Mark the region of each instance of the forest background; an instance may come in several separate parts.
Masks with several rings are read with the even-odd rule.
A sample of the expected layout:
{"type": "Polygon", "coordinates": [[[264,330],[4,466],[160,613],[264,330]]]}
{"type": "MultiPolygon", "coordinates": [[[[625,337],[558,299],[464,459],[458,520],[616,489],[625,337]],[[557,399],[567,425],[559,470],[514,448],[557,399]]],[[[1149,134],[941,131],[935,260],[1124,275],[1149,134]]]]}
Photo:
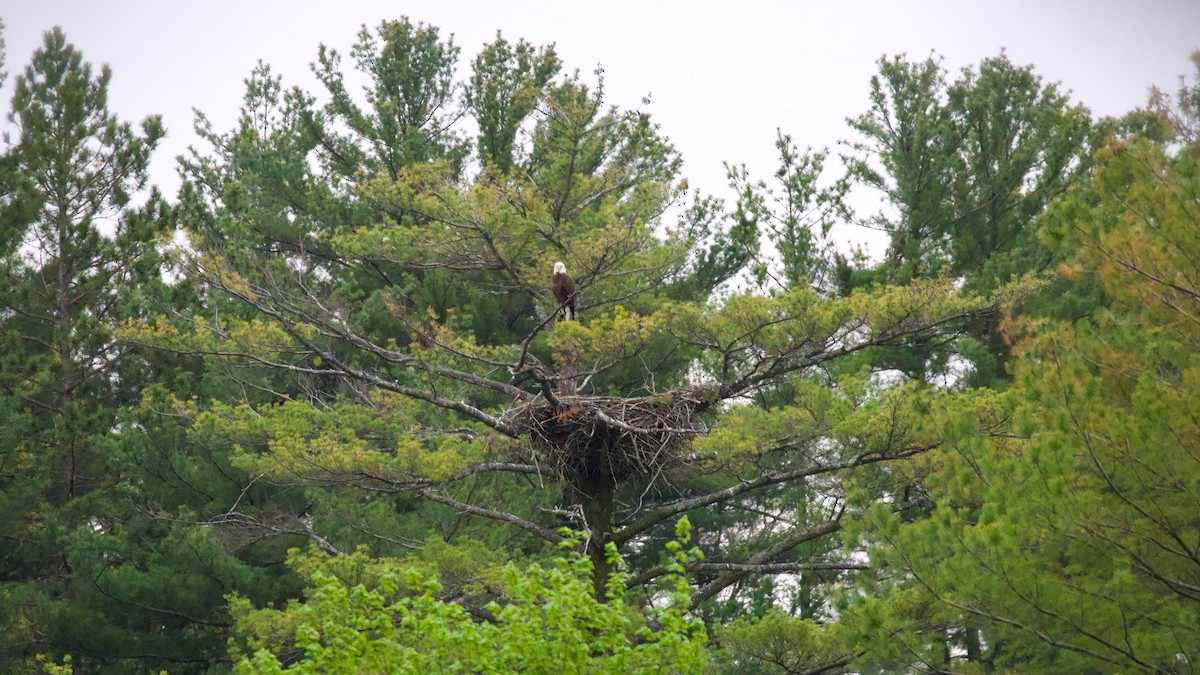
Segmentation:
{"type": "Polygon", "coordinates": [[[793,672],[1194,671],[1200,560],[1197,363],[1200,88],[1192,78],[1119,115],[1098,116],[1004,51],[951,71],[939,57],[883,56],[837,148],[804,148],[780,130],[772,173],[728,163],[723,199],[687,187],[680,154],[645,100],[629,109],[607,103],[604,69],[572,70],[554,47],[500,34],[474,52],[429,24],[402,18],[362,27],[350,49],[315,49],[312,90],[290,85],[265,62],[252,68],[235,121],[220,126],[197,110],[194,145],[178,158],[179,191],[169,198],[151,186],[151,162],[165,135],[159,116],[129,122],[109,110],[110,69],[94,65],[56,28],[12,75],[11,132],[0,169],[0,341],[0,502],[1,658],[9,671],[146,671],[793,672]],[[551,264],[563,259],[579,284],[579,321],[567,321],[548,290],[551,264]],[[887,246],[875,257],[837,239],[851,227],[870,229],[887,246]]]}

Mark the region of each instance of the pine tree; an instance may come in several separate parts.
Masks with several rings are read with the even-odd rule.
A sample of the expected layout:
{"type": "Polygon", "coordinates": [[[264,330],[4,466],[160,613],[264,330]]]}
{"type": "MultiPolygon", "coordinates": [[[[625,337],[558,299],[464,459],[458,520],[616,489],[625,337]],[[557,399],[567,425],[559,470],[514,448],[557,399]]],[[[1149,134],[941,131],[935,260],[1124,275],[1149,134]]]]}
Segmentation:
{"type": "Polygon", "coordinates": [[[123,433],[116,413],[120,406],[136,402],[146,364],[128,347],[113,340],[116,323],[139,315],[160,283],[156,241],[162,222],[158,197],[152,193],[143,209],[131,210],[132,197],[145,186],[149,156],[164,133],[158,116],[145,119],[139,131],[117,120],[106,108],[111,71],[105,66],[97,75],[57,27],[47,33],[22,74],[17,77],[10,118],[20,130],[7,160],[25,182],[24,207],[4,210],[4,249],[0,264],[0,303],[6,308],[0,319],[6,347],[1,376],[6,417],[1,478],[7,516],[3,526],[4,634],[3,659],[12,665],[42,649],[75,651],[84,658],[118,656],[124,648],[107,639],[111,626],[87,606],[94,589],[89,575],[80,573],[90,545],[119,527],[108,501],[116,480],[105,461],[109,446],[123,433]]]}
{"type": "Polygon", "coordinates": [[[938,503],[934,516],[907,524],[880,512],[868,537],[880,543],[878,557],[896,570],[900,588],[844,615],[866,632],[885,630],[898,636],[899,650],[877,645],[868,649],[876,664],[899,670],[921,653],[938,667],[960,668],[964,659],[985,670],[1178,672],[1189,670],[1200,656],[1200,643],[1191,627],[1200,622],[1197,504],[1200,475],[1196,440],[1197,360],[1200,283],[1194,261],[1200,251],[1195,225],[1200,214],[1200,148],[1183,133],[1175,138],[1114,137],[1100,153],[1090,186],[1053,207],[1046,234],[1072,253],[1061,268],[1067,280],[1086,280],[1090,269],[1101,279],[1109,304],[1079,321],[1015,319],[1010,326],[1020,354],[1013,388],[1004,396],[978,402],[948,400],[930,412],[934,423],[958,430],[944,455],[935,456],[926,483],[938,503]],[[964,650],[938,658],[946,643],[964,650]]]}
{"type": "MultiPolygon", "coordinates": [[[[987,293],[1021,275],[1046,273],[1056,258],[1037,235],[1039,220],[1050,202],[1071,187],[1089,166],[1092,123],[1085,107],[1072,104],[1056,83],[1045,84],[1031,66],[1016,66],[1003,53],[966,69],[951,83],[935,57],[913,63],[902,56],[880,60],[880,74],[871,80],[871,109],[849,122],[863,139],[851,144],[850,175],[857,183],[881,191],[888,211],[871,217],[866,224],[889,233],[890,245],[884,262],[876,269],[857,269],[851,262],[840,261],[838,274],[843,291],[878,280],[902,284],[913,278],[946,275],[959,279],[966,289],[987,293]]],[[[919,380],[945,371],[952,353],[968,359],[967,384],[986,385],[1005,381],[1004,366],[1008,351],[993,316],[971,327],[965,336],[945,335],[913,349],[885,352],[884,362],[919,380]]]]}
{"type": "MultiPolygon", "coordinates": [[[[844,571],[837,546],[806,546],[836,532],[870,501],[893,498],[903,486],[871,466],[925,451],[933,441],[913,436],[904,397],[885,395],[862,377],[843,378],[827,366],[876,345],[901,343],[986,311],[991,301],[962,297],[943,279],[833,299],[802,285],[775,295],[710,299],[711,290],[748,261],[729,240],[734,228],[704,228],[704,214],[693,211],[679,227],[660,227],[665,210],[683,196],[679,157],[650,116],[604,105],[603,72],[590,82],[577,73],[540,84],[519,59],[486,61],[473,80],[476,91],[494,91],[483,79],[494,77],[538,90],[536,106],[491,111],[502,97],[471,99],[477,119],[508,119],[508,130],[526,128],[507,172],[485,159],[474,174],[457,153],[456,129],[431,125],[416,151],[413,137],[393,134],[407,113],[372,93],[362,106],[341,89],[335,55],[325,52],[318,67],[334,101],[322,112],[297,113],[314,143],[308,156],[288,129],[252,136],[245,125],[216,141],[191,189],[203,197],[202,224],[231,225],[247,245],[227,254],[198,238],[188,277],[206,288],[213,308],[202,322],[150,321],[129,335],[169,349],[219,356],[248,382],[269,383],[271,400],[215,407],[197,420],[193,434],[242,446],[235,463],[250,476],[304,487],[313,498],[311,532],[317,546],[334,556],[364,542],[377,551],[437,537],[467,548],[475,541],[514,556],[537,554],[562,540],[559,524],[586,529],[595,595],[604,599],[616,552],[632,570],[631,586],[650,587],[667,571],[647,554],[679,515],[727,508],[760,522],[736,534],[700,528],[698,546],[717,559],[690,563],[698,604],[761,574],[844,571]],[[563,321],[549,293],[549,271],[564,260],[580,287],[579,321],[563,321]],[[791,519],[790,489],[815,482],[828,489],[798,521],[791,519]],[[294,175],[271,182],[271,166],[243,161],[287,148],[294,175]],[[315,157],[334,189],[297,179],[312,166],[300,156],[315,157]],[[370,513],[375,540],[353,532],[348,513],[370,513]],[[777,402],[770,410],[744,408],[739,402],[757,397],[777,402]],[[369,219],[336,221],[318,203],[369,219]],[[283,245],[274,233],[290,227],[299,233],[283,245]]],[[[401,22],[360,38],[357,66],[382,82],[428,78],[422,111],[448,119],[444,73],[455,50],[431,29],[401,22]]],[[[456,574],[455,588],[468,604],[486,601],[456,574]]],[[[470,575],[486,576],[488,559],[470,563],[470,575]]],[[[310,97],[290,97],[302,109],[310,97]]],[[[796,248],[799,271],[807,254],[796,248]]]]}

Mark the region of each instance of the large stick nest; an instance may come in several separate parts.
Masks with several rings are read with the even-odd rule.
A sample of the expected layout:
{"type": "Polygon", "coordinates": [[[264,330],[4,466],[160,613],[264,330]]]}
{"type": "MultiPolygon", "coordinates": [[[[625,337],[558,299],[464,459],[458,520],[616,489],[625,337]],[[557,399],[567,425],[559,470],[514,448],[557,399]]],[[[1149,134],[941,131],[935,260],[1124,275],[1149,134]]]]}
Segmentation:
{"type": "Polygon", "coordinates": [[[629,398],[598,396],[563,396],[557,406],[542,400],[512,409],[505,416],[506,421],[530,437],[539,460],[558,476],[572,482],[610,481],[614,484],[655,476],[665,468],[681,461],[681,449],[688,438],[708,432],[700,414],[711,405],[711,399],[701,390],[683,389],[652,396],[629,398]]]}

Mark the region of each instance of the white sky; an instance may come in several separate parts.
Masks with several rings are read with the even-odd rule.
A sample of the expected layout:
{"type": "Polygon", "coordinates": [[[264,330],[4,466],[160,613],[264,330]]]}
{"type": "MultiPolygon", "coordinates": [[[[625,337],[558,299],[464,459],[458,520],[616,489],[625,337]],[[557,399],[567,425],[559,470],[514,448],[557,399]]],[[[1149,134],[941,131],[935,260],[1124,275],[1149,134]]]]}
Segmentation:
{"type": "Polygon", "coordinates": [[[58,24],[92,64],[109,63],[113,70],[109,106],[125,120],[138,121],[149,114],[162,113],[168,134],[153,164],[154,180],[171,196],[178,186],[174,159],[194,142],[192,107],[203,110],[222,132],[232,125],[243,94],[243,80],[260,57],[290,84],[316,92],[319,87],[307,69],[322,42],[346,54],[359,27],[404,15],[454,34],[464,66],[499,28],[510,39],[523,37],[536,44],[554,42],[565,65],[589,75],[598,63],[605,67],[609,103],[637,108],[643,96],[653,93],[648,108],[683,155],[691,187],[724,194],[723,161],[745,162],[758,177],[767,177],[775,168],[773,143],[777,126],[803,146],[830,147],[850,135],[844,120],[866,110],[869,79],[880,55],[904,52],[917,59],[937,51],[951,73],[1005,48],[1016,64],[1033,64],[1046,81],[1059,81],[1097,115],[1117,115],[1143,103],[1152,83],[1174,92],[1179,76],[1190,73],[1189,53],[1200,47],[1200,0],[949,1],[733,2],[569,1],[289,1],[207,0],[203,2],[60,0],[0,0],[0,17],[4,18],[9,78],[0,94],[6,112],[14,81],[48,28],[58,24]]]}

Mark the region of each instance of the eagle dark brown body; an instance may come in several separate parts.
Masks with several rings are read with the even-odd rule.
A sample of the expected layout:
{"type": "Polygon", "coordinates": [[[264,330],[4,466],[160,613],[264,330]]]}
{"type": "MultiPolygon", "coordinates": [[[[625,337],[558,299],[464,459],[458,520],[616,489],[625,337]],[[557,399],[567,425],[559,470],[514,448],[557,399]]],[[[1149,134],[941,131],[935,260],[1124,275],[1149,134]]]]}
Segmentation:
{"type": "Polygon", "coordinates": [[[567,273],[564,262],[555,262],[551,284],[551,290],[558,302],[559,306],[564,307],[564,320],[576,320],[575,296],[577,289],[575,280],[567,273]]]}

